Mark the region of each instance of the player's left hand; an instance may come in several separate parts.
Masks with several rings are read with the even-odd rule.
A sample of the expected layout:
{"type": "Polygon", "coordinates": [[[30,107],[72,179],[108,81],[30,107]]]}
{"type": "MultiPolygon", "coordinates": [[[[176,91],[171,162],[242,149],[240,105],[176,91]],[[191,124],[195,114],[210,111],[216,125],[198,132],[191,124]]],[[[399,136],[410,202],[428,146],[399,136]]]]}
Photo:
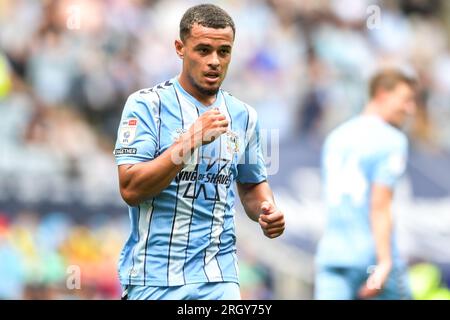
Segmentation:
{"type": "Polygon", "coordinates": [[[261,204],[261,213],[258,221],[263,231],[264,235],[270,238],[275,238],[279,236],[284,232],[285,228],[284,214],[276,208],[274,204],[268,201],[263,201],[261,204]]]}
{"type": "Polygon", "coordinates": [[[387,281],[389,274],[391,270],[391,263],[381,263],[376,266],[374,271],[369,277],[366,282],[362,285],[358,293],[358,297],[361,299],[369,299],[374,297],[380,294],[386,281],[387,281]]]}

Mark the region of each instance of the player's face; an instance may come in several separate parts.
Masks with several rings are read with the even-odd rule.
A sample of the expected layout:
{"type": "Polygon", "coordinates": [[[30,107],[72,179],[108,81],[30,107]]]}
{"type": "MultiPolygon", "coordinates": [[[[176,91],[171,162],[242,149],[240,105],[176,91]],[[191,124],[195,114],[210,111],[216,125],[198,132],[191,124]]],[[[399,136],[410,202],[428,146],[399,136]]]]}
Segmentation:
{"type": "Polygon", "coordinates": [[[385,102],[385,111],[388,122],[397,127],[402,127],[405,123],[408,117],[414,115],[416,108],[416,104],[415,93],[412,87],[404,83],[401,83],[396,86],[394,90],[386,93],[385,102]]]}
{"type": "Polygon", "coordinates": [[[220,29],[209,28],[196,24],[194,24],[191,30],[191,34],[185,39],[184,43],[177,40],[175,44],[178,53],[183,60],[183,73],[187,78],[188,85],[197,93],[204,96],[214,96],[218,91],[226,75],[229,64],[231,60],[231,53],[233,44],[234,36],[232,28],[228,27],[220,29]]]}

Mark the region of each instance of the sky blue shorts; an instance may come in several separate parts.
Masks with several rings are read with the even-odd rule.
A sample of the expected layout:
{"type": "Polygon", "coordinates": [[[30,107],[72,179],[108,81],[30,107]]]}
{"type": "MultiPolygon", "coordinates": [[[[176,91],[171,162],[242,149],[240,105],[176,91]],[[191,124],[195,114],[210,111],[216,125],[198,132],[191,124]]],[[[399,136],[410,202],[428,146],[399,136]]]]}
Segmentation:
{"type": "MultiPolygon", "coordinates": [[[[353,300],[358,299],[357,295],[360,288],[365,282],[369,275],[366,269],[321,266],[318,269],[316,276],[314,297],[319,300],[353,300]]],[[[407,277],[406,269],[398,267],[392,270],[386,283],[380,294],[372,299],[376,300],[407,300],[411,299],[411,294],[407,277]]]]}
{"type": "Polygon", "coordinates": [[[241,300],[239,285],[233,282],[212,282],[210,283],[201,283],[189,284],[181,286],[169,286],[165,287],[147,286],[140,286],[132,285],[124,287],[123,297],[126,296],[126,299],[131,300],[241,300]]]}

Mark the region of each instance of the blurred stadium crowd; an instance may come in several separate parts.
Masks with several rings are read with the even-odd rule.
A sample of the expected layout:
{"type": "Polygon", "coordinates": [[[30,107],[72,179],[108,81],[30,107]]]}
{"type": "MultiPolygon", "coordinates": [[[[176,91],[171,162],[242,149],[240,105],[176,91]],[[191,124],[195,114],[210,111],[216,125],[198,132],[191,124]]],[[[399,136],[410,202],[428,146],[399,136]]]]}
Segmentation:
{"type": "MultiPolygon", "coordinates": [[[[116,171],[112,152],[121,111],[127,96],[138,89],[152,86],[177,75],[181,65],[173,49],[180,17],[189,6],[201,2],[190,0],[58,0],[54,1],[0,0],[0,150],[0,298],[118,298],[120,290],[115,272],[118,253],[128,232],[128,218],[118,191],[116,171]],[[65,291],[68,265],[79,265],[83,273],[83,290],[65,291]]],[[[384,65],[395,65],[411,71],[420,79],[421,87],[418,117],[408,128],[413,151],[420,155],[437,155],[448,170],[450,145],[450,7],[449,1],[303,0],[223,0],[214,2],[229,11],[238,26],[233,59],[224,88],[256,108],[263,128],[279,130],[282,157],[305,153],[316,159],[323,136],[334,126],[362,109],[365,101],[367,80],[375,69],[384,65]],[[297,141],[303,141],[305,148],[298,149],[297,141]]],[[[240,264],[244,298],[277,298],[271,265],[257,260],[241,243],[240,264]]],[[[439,197],[450,198],[448,171],[437,175],[442,190],[439,197]]],[[[282,170],[273,180],[288,179],[289,171],[282,170]]],[[[441,277],[434,272],[434,283],[438,288],[441,277]]],[[[448,232],[441,237],[447,242],[450,238],[448,232]]],[[[450,206],[443,208],[450,216],[450,206]]]]}

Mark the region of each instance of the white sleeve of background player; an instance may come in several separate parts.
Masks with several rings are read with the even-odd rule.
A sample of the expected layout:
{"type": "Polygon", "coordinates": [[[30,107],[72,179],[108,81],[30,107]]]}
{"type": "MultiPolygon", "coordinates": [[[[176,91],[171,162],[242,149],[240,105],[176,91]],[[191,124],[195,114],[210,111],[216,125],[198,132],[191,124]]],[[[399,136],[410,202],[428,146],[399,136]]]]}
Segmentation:
{"type": "Polygon", "coordinates": [[[267,172],[263,154],[260,129],[256,111],[252,108],[247,106],[248,116],[248,121],[247,130],[245,136],[245,149],[237,166],[238,171],[237,180],[240,183],[259,183],[267,180],[267,172]]]}
{"type": "Polygon", "coordinates": [[[388,187],[393,188],[400,178],[404,173],[406,169],[408,148],[408,143],[407,138],[402,136],[402,138],[399,143],[392,147],[385,153],[380,156],[375,164],[373,179],[374,182],[380,184],[384,185],[388,187]]]}
{"type": "Polygon", "coordinates": [[[117,138],[114,153],[117,165],[128,164],[133,164],[148,161],[154,159],[157,151],[159,138],[158,134],[159,118],[159,96],[153,92],[140,93],[136,92],[129,96],[126,102],[121,119],[117,134],[117,138]]]}

